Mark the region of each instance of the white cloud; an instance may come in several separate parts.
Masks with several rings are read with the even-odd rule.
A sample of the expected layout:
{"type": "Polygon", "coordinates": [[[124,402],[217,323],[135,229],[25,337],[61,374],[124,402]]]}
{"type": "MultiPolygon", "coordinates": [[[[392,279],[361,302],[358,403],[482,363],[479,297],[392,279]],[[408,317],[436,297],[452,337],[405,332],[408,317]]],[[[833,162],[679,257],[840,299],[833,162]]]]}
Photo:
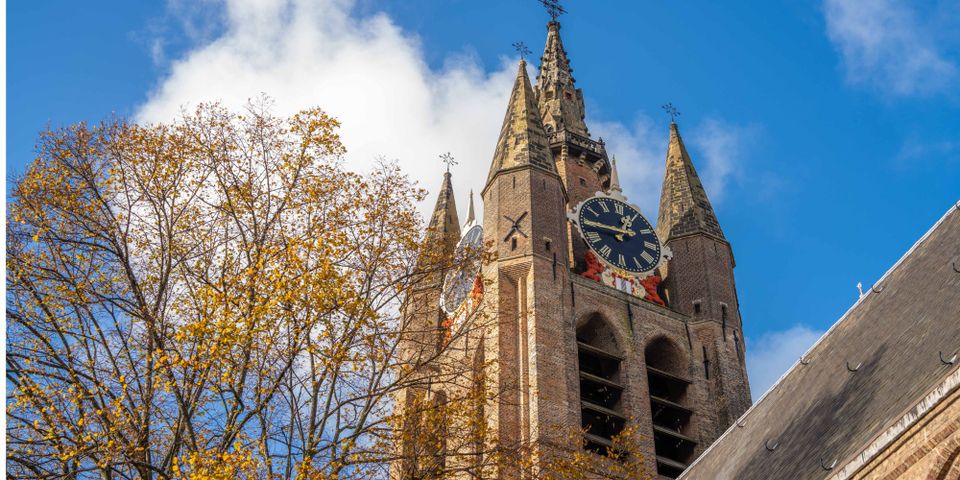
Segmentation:
{"type": "MultiPolygon", "coordinates": [[[[353,169],[362,171],[372,166],[378,155],[398,159],[405,170],[424,187],[435,193],[440,184],[442,167],[437,155],[450,150],[460,163],[454,170],[455,189],[465,209],[468,189],[482,189],[515,75],[515,62],[505,59],[494,72],[486,72],[476,59],[465,52],[448,57],[443,68],[437,71],[427,67],[418,38],[402,30],[384,13],[358,19],[350,14],[354,2],[345,0],[228,0],[208,14],[223,21],[219,34],[199,43],[170,65],[169,73],[137,113],[138,121],[150,122],[171,120],[181,109],[205,101],[221,101],[230,108],[237,108],[264,92],[272,98],[276,114],[285,115],[317,105],[342,121],[341,136],[348,150],[347,161],[353,169]]],[[[181,16],[182,1],[171,3],[175,16],[181,16]]],[[[435,198],[428,198],[424,204],[428,210],[435,198]]],[[[192,32],[198,28],[188,24],[184,29],[192,32]]]]}
{"type": "Polygon", "coordinates": [[[631,201],[639,206],[645,215],[653,221],[656,217],[663,178],[668,138],[668,131],[662,123],[656,123],[648,115],[638,114],[630,127],[618,122],[589,122],[591,133],[605,141],[607,152],[616,156],[621,183],[625,193],[631,201]]]}
{"type": "Polygon", "coordinates": [[[722,203],[726,194],[730,182],[743,175],[744,151],[756,131],[756,127],[734,125],[715,118],[708,118],[694,130],[694,135],[688,141],[702,156],[694,160],[708,196],[714,204],[722,203]]]}
{"type": "Polygon", "coordinates": [[[787,330],[766,332],[756,342],[748,339],[747,354],[747,366],[752,395],[755,401],[775,383],[815,342],[824,332],[814,330],[804,325],[796,325],[787,330]]]}
{"type": "MultiPolygon", "coordinates": [[[[221,101],[228,107],[238,109],[263,92],[272,98],[275,114],[286,115],[317,105],[342,121],[341,136],[348,150],[347,161],[353,169],[362,171],[373,165],[378,156],[398,159],[407,173],[434,194],[440,186],[442,167],[437,155],[449,150],[458,160],[453,179],[461,210],[465,210],[468,191],[483,188],[516,70],[515,61],[504,57],[491,73],[470,52],[453,52],[440,70],[428,67],[418,36],[403,30],[384,13],[361,16],[354,11],[355,0],[205,0],[194,2],[169,0],[167,18],[180,23],[179,27],[158,29],[184,37],[192,46],[169,64],[168,72],[136,114],[139,122],[169,121],[184,108],[205,101],[221,101]]],[[[656,216],[668,137],[666,124],[639,113],[631,125],[615,122],[589,121],[593,133],[605,139],[608,151],[617,156],[625,192],[652,218],[656,216]]],[[[730,178],[737,172],[746,129],[710,119],[692,130],[687,144],[700,149],[692,153],[713,201],[721,201],[730,178]]],[[[155,39],[155,57],[163,60],[165,42],[177,43],[176,39],[155,39]]],[[[428,196],[420,210],[430,210],[436,198],[428,196]]]]}
{"type": "MultiPolygon", "coordinates": [[[[664,171],[669,132],[665,124],[653,120],[647,115],[640,113],[630,127],[618,122],[590,122],[591,132],[605,139],[607,151],[617,156],[618,170],[626,195],[648,215],[654,218],[657,213],[664,171]]],[[[722,203],[732,181],[742,176],[743,166],[746,160],[745,151],[753,137],[756,127],[735,125],[715,118],[708,118],[687,132],[681,130],[681,134],[704,185],[708,195],[714,205],[722,203]]]]}
{"type": "Polygon", "coordinates": [[[886,93],[902,96],[921,94],[948,93],[957,88],[958,76],[958,63],[946,54],[952,30],[957,28],[956,15],[945,15],[943,11],[922,14],[918,3],[901,0],[824,0],[824,9],[828,36],[841,55],[848,79],[852,83],[872,86],[886,93]]]}

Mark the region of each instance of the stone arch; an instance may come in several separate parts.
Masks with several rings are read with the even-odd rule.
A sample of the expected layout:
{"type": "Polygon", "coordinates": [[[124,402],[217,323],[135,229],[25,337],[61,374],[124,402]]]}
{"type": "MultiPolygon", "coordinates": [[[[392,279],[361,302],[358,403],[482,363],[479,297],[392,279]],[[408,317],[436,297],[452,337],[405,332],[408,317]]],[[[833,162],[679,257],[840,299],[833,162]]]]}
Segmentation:
{"type": "Polygon", "coordinates": [[[960,478],[960,437],[955,437],[948,445],[944,447],[944,453],[949,452],[949,454],[945,455],[937,464],[934,470],[936,473],[936,480],[946,480],[960,478]]]}
{"type": "Polygon", "coordinates": [[[626,418],[623,413],[622,397],[624,390],[624,377],[622,373],[623,353],[622,345],[618,338],[615,327],[600,313],[594,312],[582,318],[576,330],[576,337],[578,350],[579,391],[581,410],[581,426],[585,431],[585,448],[602,454],[613,445],[611,440],[625,428],[626,418]]]}
{"type": "Polygon", "coordinates": [[[647,342],[644,349],[644,357],[646,365],[677,376],[686,377],[689,364],[686,353],[672,340],[667,337],[662,335],[658,335],[647,342]]]}
{"type": "Polygon", "coordinates": [[[595,311],[582,316],[578,322],[576,330],[577,341],[589,344],[619,356],[625,356],[626,352],[624,347],[628,344],[621,336],[621,334],[614,323],[610,322],[602,313],[595,311]]]}
{"type": "Polygon", "coordinates": [[[688,388],[692,382],[687,378],[688,362],[687,354],[672,339],[659,334],[646,342],[644,353],[651,410],[651,418],[658,475],[674,479],[686,468],[693,457],[696,446],[692,433],[695,413],[688,397],[688,388]]]}

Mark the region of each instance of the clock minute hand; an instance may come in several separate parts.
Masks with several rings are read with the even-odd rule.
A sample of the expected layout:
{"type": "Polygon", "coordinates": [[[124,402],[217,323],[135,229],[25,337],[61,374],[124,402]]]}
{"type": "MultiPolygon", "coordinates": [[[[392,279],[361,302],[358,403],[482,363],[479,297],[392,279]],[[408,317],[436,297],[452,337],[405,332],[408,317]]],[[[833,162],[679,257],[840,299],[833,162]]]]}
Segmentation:
{"type": "Polygon", "coordinates": [[[602,228],[623,234],[632,236],[636,233],[631,229],[625,229],[614,226],[588,220],[583,220],[583,224],[600,228],[602,228]]]}

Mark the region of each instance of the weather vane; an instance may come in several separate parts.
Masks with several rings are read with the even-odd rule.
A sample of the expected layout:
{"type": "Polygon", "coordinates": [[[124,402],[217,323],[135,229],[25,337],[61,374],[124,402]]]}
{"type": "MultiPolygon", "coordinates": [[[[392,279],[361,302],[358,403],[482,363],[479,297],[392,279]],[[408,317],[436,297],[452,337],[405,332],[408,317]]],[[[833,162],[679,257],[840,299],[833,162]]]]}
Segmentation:
{"type": "Polygon", "coordinates": [[[680,112],[671,104],[673,103],[667,103],[661,107],[671,118],[671,123],[675,123],[676,117],[680,116],[680,112]]]}
{"type": "Polygon", "coordinates": [[[450,152],[440,155],[441,161],[446,164],[447,168],[446,170],[449,174],[450,170],[450,166],[459,164],[454,159],[454,158],[450,152]]]}
{"type": "Polygon", "coordinates": [[[561,6],[559,0],[539,0],[544,6],[547,10],[553,22],[555,22],[560,15],[567,13],[565,9],[561,6]]]}
{"type": "Polygon", "coordinates": [[[512,44],[513,47],[520,53],[521,59],[525,59],[525,56],[530,54],[531,50],[526,46],[524,42],[520,41],[512,44]]]}

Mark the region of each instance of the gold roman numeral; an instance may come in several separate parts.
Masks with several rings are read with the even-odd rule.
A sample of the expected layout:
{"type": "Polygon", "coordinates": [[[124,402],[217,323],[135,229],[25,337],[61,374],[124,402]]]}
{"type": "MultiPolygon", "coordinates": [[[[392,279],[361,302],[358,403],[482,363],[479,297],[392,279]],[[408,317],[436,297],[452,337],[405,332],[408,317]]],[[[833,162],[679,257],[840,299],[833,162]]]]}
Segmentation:
{"type": "Polygon", "coordinates": [[[648,241],[644,241],[644,244],[645,248],[653,250],[655,250],[657,249],[657,245],[653,243],[648,241]]]}
{"type": "Polygon", "coordinates": [[[599,252],[602,256],[606,258],[610,255],[612,251],[610,247],[607,245],[603,245],[599,250],[599,252]]]}
{"type": "Polygon", "coordinates": [[[601,239],[600,235],[597,232],[593,231],[589,231],[584,234],[588,242],[592,244],[599,242],[601,239]]]}
{"type": "Polygon", "coordinates": [[[624,255],[623,254],[619,254],[617,263],[622,267],[626,268],[626,264],[625,262],[624,255]]]}
{"type": "Polygon", "coordinates": [[[591,208],[591,207],[588,206],[584,208],[586,209],[586,210],[593,214],[594,217],[598,217],[599,215],[596,211],[591,208]]]}
{"type": "Polygon", "coordinates": [[[646,251],[645,251],[641,253],[640,257],[646,262],[650,264],[652,264],[654,259],[650,253],[646,251]]]}
{"type": "Polygon", "coordinates": [[[605,201],[598,201],[597,203],[599,204],[601,208],[605,213],[609,213],[610,210],[605,201]]]}
{"type": "Polygon", "coordinates": [[[618,215],[623,215],[624,213],[624,207],[622,203],[617,202],[617,203],[613,204],[615,205],[615,210],[618,215]]]}

